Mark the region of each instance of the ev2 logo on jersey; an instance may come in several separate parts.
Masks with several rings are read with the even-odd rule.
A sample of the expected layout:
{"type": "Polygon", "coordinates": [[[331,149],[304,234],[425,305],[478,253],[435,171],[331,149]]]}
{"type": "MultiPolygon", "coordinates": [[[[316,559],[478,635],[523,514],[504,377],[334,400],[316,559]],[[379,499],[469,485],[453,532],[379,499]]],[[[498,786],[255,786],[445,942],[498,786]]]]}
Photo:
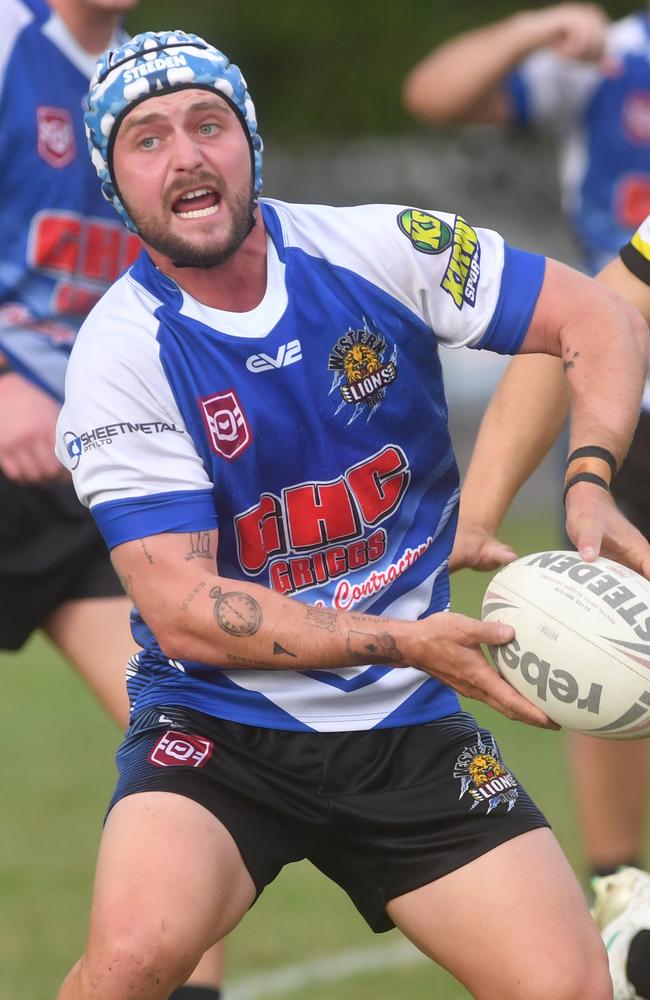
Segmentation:
{"type": "Polygon", "coordinates": [[[302,359],[301,345],[299,340],[295,339],[286,344],[281,345],[277,353],[274,357],[265,353],[254,354],[249,357],[246,362],[246,367],[250,372],[255,373],[277,369],[288,366],[302,359]]]}

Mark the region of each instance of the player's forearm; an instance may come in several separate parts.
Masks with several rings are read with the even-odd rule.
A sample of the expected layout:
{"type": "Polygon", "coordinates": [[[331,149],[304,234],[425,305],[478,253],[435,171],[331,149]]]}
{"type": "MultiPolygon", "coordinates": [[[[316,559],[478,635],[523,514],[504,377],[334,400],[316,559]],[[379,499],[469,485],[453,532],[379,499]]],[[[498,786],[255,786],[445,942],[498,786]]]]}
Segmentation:
{"type": "Polygon", "coordinates": [[[406,665],[418,658],[414,634],[417,630],[400,621],[312,606],[278,594],[260,585],[223,578],[205,578],[200,594],[184,614],[177,615],[163,627],[161,647],[172,658],[192,659],[228,668],[278,670],[333,669],[374,662],[406,665]]]}
{"type": "Polygon", "coordinates": [[[113,562],[124,586],[168,658],[192,660],[229,668],[292,670],[347,667],[370,662],[384,662],[399,665],[422,661],[424,654],[417,624],[311,606],[254,583],[221,577],[215,571],[216,531],[192,534],[161,534],[126,543],[112,551],[113,562]]]}
{"type": "Polygon", "coordinates": [[[543,355],[517,356],[510,363],[491,398],[481,423],[472,455],[461,489],[460,519],[465,522],[480,525],[492,534],[496,533],[512,501],[523,484],[543,459],[559,435],[568,411],[568,394],[560,360],[543,355]]]}
{"type": "MultiPolygon", "coordinates": [[[[415,66],[406,79],[403,92],[404,105],[411,114],[426,121],[443,124],[476,118],[483,120],[490,117],[481,106],[486,98],[493,98],[508,74],[531,53],[551,43],[554,39],[556,30],[551,19],[541,11],[522,11],[496,23],[464,33],[441,45],[415,66]]],[[[505,124],[507,104],[503,103],[501,110],[495,106],[495,117],[503,117],[505,124]]]]}

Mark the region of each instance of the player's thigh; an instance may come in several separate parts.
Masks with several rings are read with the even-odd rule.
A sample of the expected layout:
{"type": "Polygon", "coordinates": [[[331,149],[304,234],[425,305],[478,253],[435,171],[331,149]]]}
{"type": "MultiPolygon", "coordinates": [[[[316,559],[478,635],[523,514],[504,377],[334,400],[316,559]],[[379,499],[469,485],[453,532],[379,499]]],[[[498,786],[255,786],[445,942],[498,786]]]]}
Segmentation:
{"type": "Polygon", "coordinates": [[[387,907],[391,919],[418,947],[462,981],[477,999],[485,1000],[533,1000],[588,997],[592,1000],[610,1000],[609,979],[604,948],[575,876],[549,829],[536,829],[509,840],[461,868],[425,886],[392,900],[387,907]]]}
{"type": "Polygon", "coordinates": [[[128,725],[128,700],[126,688],[126,667],[129,659],[138,649],[131,635],[129,620],[131,602],[125,595],[83,598],[67,601],[50,614],[43,624],[44,631],[84,680],[107,711],[123,730],[128,725]]]}
{"type": "Polygon", "coordinates": [[[232,837],[223,824],[204,807],[186,796],[167,792],[143,792],[122,798],[110,811],[104,830],[98,857],[87,955],[90,962],[103,962],[120,955],[138,956],[143,963],[159,963],[192,970],[205,950],[237,924],[255,898],[255,888],[232,837]]]}

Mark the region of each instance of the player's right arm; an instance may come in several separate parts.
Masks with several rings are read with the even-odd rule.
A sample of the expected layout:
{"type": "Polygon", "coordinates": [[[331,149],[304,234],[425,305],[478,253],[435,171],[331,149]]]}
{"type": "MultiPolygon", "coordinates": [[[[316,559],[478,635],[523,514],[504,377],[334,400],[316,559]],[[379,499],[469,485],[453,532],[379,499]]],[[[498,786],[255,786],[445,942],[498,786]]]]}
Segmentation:
{"type": "Polygon", "coordinates": [[[415,666],[464,695],[484,702],[507,717],[546,728],[557,728],[546,715],[511,688],[485,661],[480,644],[500,644],[511,640],[515,629],[499,623],[483,623],[461,615],[444,612],[413,622],[316,607],[277,593],[262,585],[220,576],[216,563],[217,530],[198,532],[163,533],[135,539],[115,547],[110,555],[124,586],[168,659],[197,661],[226,669],[285,670],[338,669],[377,661],[398,667],[415,666]]]}
{"type": "Polygon", "coordinates": [[[515,119],[515,107],[505,81],[509,74],[531,54],[547,47],[564,58],[594,62],[600,59],[604,51],[607,17],[599,5],[588,3],[562,3],[545,8],[519,12],[498,22],[463,33],[435,49],[411,70],[404,83],[403,100],[406,110],[415,117],[433,124],[444,125],[460,122],[474,122],[506,125],[515,119]]]}

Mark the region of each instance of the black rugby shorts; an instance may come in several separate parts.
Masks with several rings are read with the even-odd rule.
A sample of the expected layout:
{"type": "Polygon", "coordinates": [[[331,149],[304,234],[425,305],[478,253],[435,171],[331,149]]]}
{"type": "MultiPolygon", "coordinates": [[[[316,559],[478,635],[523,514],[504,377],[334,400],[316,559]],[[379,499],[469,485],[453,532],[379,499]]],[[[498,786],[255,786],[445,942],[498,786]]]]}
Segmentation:
{"type": "Polygon", "coordinates": [[[230,830],[259,895],[287,863],[307,859],[345,890],[373,931],[382,932],[394,927],[384,907],[392,899],[450,873],[515,836],[549,824],[503,761],[492,735],[464,712],[422,726],[354,732],[320,733],[267,730],[216,719],[192,710],[164,706],[142,710],[132,723],[117,754],[119,780],[109,809],[123,797],[143,791],[165,791],[186,795],[212,812],[230,830]]]}
{"type": "Polygon", "coordinates": [[[8,480],[0,472],[0,649],[18,650],[50,613],[66,602],[82,598],[118,596],[124,593],[113,569],[104,543],[89,513],[80,503],[71,484],[50,484],[46,486],[19,485],[8,480]]]}

